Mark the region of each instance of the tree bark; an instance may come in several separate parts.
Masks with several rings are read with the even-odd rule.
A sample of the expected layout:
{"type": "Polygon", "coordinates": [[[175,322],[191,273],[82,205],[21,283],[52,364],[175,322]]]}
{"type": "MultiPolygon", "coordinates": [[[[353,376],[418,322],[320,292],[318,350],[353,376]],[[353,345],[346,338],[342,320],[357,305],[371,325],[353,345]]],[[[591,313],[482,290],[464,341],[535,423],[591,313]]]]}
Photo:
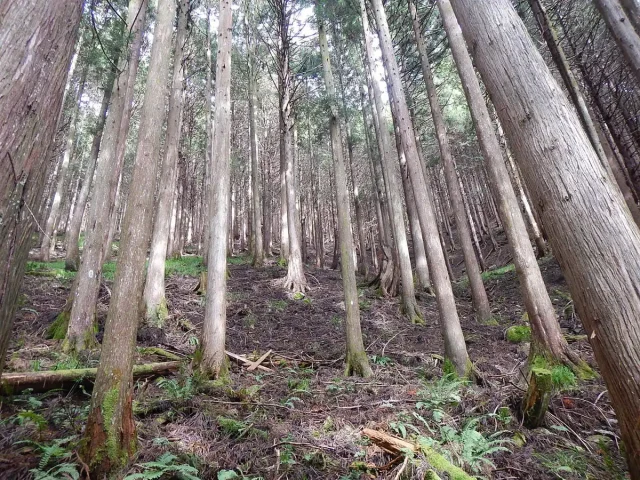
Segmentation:
{"type": "Polygon", "coordinates": [[[162,129],[165,118],[165,99],[169,90],[169,76],[173,27],[176,11],[176,3],[172,0],[159,0],[148,74],[141,113],[136,155],[121,237],[118,263],[114,281],[113,292],[105,325],[104,339],[84,437],[82,456],[89,466],[92,476],[100,478],[111,474],[126,464],[137,448],[137,441],[132,402],[133,390],[133,364],[138,324],[142,313],[145,264],[152,231],[154,190],[162,129]]]}
{"type": "Polygon", "coordinates": [[[413,30],[422,69],[422,75],[426,86],[432,117],[434,124],[446,181],[453,209],[458,235],[462,248],[466,271],[472,296],[473,304],[478,320],[485,322],[491,318],[491,311],[487,295],[482,280],[480,267],[474,249],[471,236],[470,226],[467,221],[463,199],[454,159],[452,154],[445,122],[441,107],[439,103],[435,84],[414,2],[413,0],[408,0],[409,10],[413,26],[413,30]]]}
{"type": "Polygon", "coordinates": [[[436,294],[445,346],[445,356],[460,377],[470,375],[471,366],[457,311],[449,276],[446,269],[444,256],[437,232],[437,223],[432,204],[428,194],[425,179],[418,161],[414,132],[400,78],[400,71],[394,53],[385,12],[381,0],[371,0],[377,24],[383,60],[389,81],[390,97],[395,106],[396,115],[412,181],[422,231],[426,241],[429,269],[436,294]]]}
{"type": "Polygon", "coordinates": [[[342,259],[341,265],[345,307],[346,313],[345,327],[346,331],[346,355],[345,359],[347,376],[354,374],[366,377],[371,376],[372,372],[364,346],[361,331],[359,302],[354,265],[349,259],[353,248],[353,238],[351,230],[351,219],[350,206],[342,147],[342,141],[340,127],[339,111],[330,60],[328,43],[323,21],[321,17],[320,6],[316,2],[316,11],[318,18],[318,29],[320,49],[322,60],[324,81],[327,98],[329,102],[329,123],[334,171],[340,247],[342,259]]]}
{"type": "Polygon", "coordinates": [[[226,331],[227,253],[227,240],[229,228],[230,171],[231,101],[231,91],[232,5],[231,0],[220,0],[220,8],[218,32],[218,48],[216,64],[215,110],[211,160],[211,173],[215,172],[216,182],[212,182],[210,217],[210,241],[207,268],[208,272],[205,315],[198,362],[201,372],[207,376],[216,377],[225,375],[228,367],[225,351],[226,331]]]}
{"type": "Polygon", "coordinates": [[[88,71],[88,64],[84,66],[75,96],[73,107],[69,120],[70,124],[64,150],[58,171],[58,176],[54,196],[45,227],[45,230],[40,248],[40,257],[42,261],[47,262],[50,260],[50,255],[55,248],[56,240],[56,226],[59,221],[59,215],[65,189],[69,180],[67,174],[69,169],[69,165],[74,155],[76,143],[76,137],[80,115],[80,106],[86,83],[86,79],[88,71]]]}
{"type": "Polygon", "coordinates": [[[625,180],[622,175],[616,174],[619,170],[610,165],[616,161],[605,153],[594,123],[580,90],[578,83],[572,72],[565,54],[560,44],[556,33],[547,14],[546,9],[541,0],[528,0],[555,64],[559,72],[584,128],[594,149],[598,155],[605,169],[615,179],[623,194],[628,207],[636,223],[640,225],[640,210],[633,197],[625,180]]]}
{"type": "Polygon", "coordinates": [[[77,271],[79,266],[80,260],[79,238],[85,210],[92,184],[99,152],[107,114],[112,95],[113,75],[111,75],[106,83],[107,86],[104,91],[101,107],[96,123],[94,136],[86,170],[82,185],[76,201],[76,205],[65,237],[66,250],[65,263],[65,269],[69,271],[77,271]]]}
{"type": "MultiPolygon", "coordinates": [[[[424,318],[415,298],[415,290],[405,227],[401,196],[396,173],[392,160],[391,142],[387,126],[384,120],[384,109],[379,85],[375,79],[371,78],[370,86],[373,92],[378,127],[377,131],[380,160],[390,210],[389,214],[395,243],[397,257],[401,278],[401,292],[402,312],[412,323],[424,323],[424,318]]],[[[369,29],[365,4],[364,0],[360,0],[360,5],[365,41],[366,55],[370,73],[372,73],[375,63],[372,48],[372,35],[369,29]]],[[[392,262],[391,267],[395,266],[392,262]]]]}
{"type": "Polygon", "coordinates": [[[183,87],[184,69],[183,62],[188,23],[188,14],[190,6],[190,0],[179,0],[178,5],[178,21],[173,60],[173,73],[168,115],[165,145],[165,154],[163,159],[153,232],[144,292],[144,300],[146,309],[145,320],[148,324],[157,327],[162,327],[168,315],[167,304],[165,294],[165,263],[167,255],[173,200],[177,177],[178,150],[182,124],[182,115],[184,94],[183,87]]]}
{"type": "Polygon", "coordinates": [[[619,420],[632,478],[640,477],[640,431],[637,427],[640,410],[640,296],[636,285],[640,284],[640,231],[631,216],[618,189],[611,183],[579,121],[528,35],[525,27],[508,0],[487,0],[481,4],[472,0],[452,0],[452,4],[468,44],[474,46],[474,60],[495,106],[526,183],[542,218],[555,254],[566,277],[580,318],[588,335],[619,420]]]}
{"type": "Polygon", "coordinates": [[[126,138],[126,133],[122,132],[123,118],[133,99],[133,90],[142,40],[142,34],[148,0],[130,0],[127,27],[134,37],[126,55],[121,57],[118,70],[121,72],[114,81],[113,92],[114,97],[108,115],[98,160],[95,185],[87,225],[81,265],[76,276],[75,288],[70,292],[71,313],[64,348],[68,351],[81,351],[95,344],[94,333],[94,320],[97,296],[101,279],[102,263],[105,252],[104,246],[108,239],[111,222],[111,208],[120,173],[118,163],[118,142],[126,138]]]}
{"type": "Polygon", "coordinates": [[[627,61],[637,80],[640,81],[640,34],[634,29],[633,25],[619,0],[593,0],[596,6],[600,12],[616,42],[622,51],[627,61]]]}
{"type": "MultiPolygon", "coordinates": [[[[256,49],[253,29],[256,28],[254,24],[251,25],[245,24],[247,51],[249,110],[249,132],[251,164],[252,208],[253,212],[252,225],[253,265],[257,267],[262,266],[264,262],[264,248],[263,225],[261,202],[258,139],[258,135],[256,117],[256,105],[257,101],[256,84],[255,59],[256,49]]],[[[249,18],[254,22],[252,8],[247,1],[247,9],[249,18]]]]}
{"type": "Polygon", "coordinates": [[[0,164],[0,230],[0,373],[3,367],[13,322],[15,310],[34,225],[37,221],[32,213],[38,209],[46,174],[46,166],[61,110],[65,87],[82,11],[82,0],[65,0],[43,3],[36,0],[5,0],[0,5],[0,72],[0,164]]]}

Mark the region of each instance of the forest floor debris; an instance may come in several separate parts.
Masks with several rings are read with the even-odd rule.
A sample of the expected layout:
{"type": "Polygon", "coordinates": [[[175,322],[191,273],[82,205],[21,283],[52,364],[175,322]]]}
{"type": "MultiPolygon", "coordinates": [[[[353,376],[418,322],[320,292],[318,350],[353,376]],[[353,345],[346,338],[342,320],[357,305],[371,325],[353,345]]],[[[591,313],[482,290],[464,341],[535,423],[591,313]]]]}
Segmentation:
{"type": "MultiPolygon", "coordinates": [[[[372,289],[360,287],[360,302],[365,343],[374,372],[372,379],[343,378],[344,314],[339,272],[315,269],[311,292],[299,299],[293,299],[272,280],[284,277],[286,270],[274,263],[256,270],[240,257],[229,264],[228,352],[247,352],[240,364],[232,366],[229,382],[201,382],[190,370],[188,359],[197,346],[204,310],[204,299],[192,290],[202,269],[198,257],[187,257],[183,266],[177,259],[166,285],[170,316],[164,330],[140,328],[136,364],[168,361],[165,352],[185,360],[179,374],[137,381],[135,409],[141,448],[128,474],[162,467],[167,474],[192,467],[202,479],[368,479],[421,478],[432,467],[417,454],[408,461],[384,451],[360,433],[366,427],[413,443],[421,442],[473,476],[498,479],[529,479],[626,478],[617,422],[602,379],[582,381],[554,395],[545,427],[530,431],[522,426],[517,409],[524,389],[520,376],[528,354],[527,343],[510,343],[505,336],[508,327],[527,324],[514,271],[505,267],[484,275],[497,325],[482,325],[473,319],[470,300],[463,280],[456,286],[457,302],[469,352],[484,381],[480,386],[442,376],[442,344],[433,297],[419,295],[427,326],[415,326],[402,319],[396,301],[379,298],[372,289]],[[260,366],[248,372],[247,364],[260,366]]],[[[24,478],[68,464],[81,471],[75,448],[86,418],[90,396],[82,385],[70,390],[2,397],[0,428],[0,478],[24,478]]],[[[32,263],[24,282],[21,304],[14,326],[7,373],[96,367],[98,351],[76,359],[62,354],[59,343],[45,338],[46,330],[64,304],[72,278],[47,272],[57,267],[32,263]]],[[[541,267],[565,334],[583,335],[561,272],[553,259],[542,259],[541,267]]],[[[572,347],[592,362],[591,347],[578,335],[572,347]]],[[[97,318],[102,331],[109,295],[101,294],[97,318]]]]}

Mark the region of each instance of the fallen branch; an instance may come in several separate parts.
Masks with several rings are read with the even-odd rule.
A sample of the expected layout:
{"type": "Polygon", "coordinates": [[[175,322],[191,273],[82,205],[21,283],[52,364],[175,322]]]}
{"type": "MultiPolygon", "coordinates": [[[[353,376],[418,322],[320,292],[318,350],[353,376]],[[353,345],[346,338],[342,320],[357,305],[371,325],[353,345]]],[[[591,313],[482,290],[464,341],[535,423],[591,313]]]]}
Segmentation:
{"type": "MultiPolygon", "coordinates": [[[[242,356],[228,351],[224,352],[232,359],[244,365],[250,365],[254,363],[242,356]]],[[[265,367],[261,365],[260,364],[257,368],[263,371],[267,371],[272,372],[273,370],[267,367],[265,367]]]]}
{"type": "Polygon", "coordinates": [[[396,455],[410,453],[423,453],[427,461],[433,469],[447,473],[451,480],[475,480],[475,478],[469,475],[461,469],[450,462],[442,455],[426,445],[418,445],[380,431],[364,428],[361,433],[368,438],[375,444],[390,454],[396,455]]]}
{"type": "MultiPolygon", "coordinates": [[[[35,392],[42,392],[54,389],[68,389],[77,384],[81,384],[86,387],[91,387],[97,373],[97,368],[87,368],[83,369],[61,370],[33,372],[13,373],[3,374],[0,380],[0,394],[17,394],[27,389],[31,389],[35,392]]],[[[150,377],[162,375],[178,370],[182,362],[174,361],[170,362],[155,363],[133,366],[133,378],[139,378],[150,377]]]]}
{"type": "Polygon", "coordinates": [[[144,347],[140,349],[140,354],[150,355],[154,355],[161,356],[174,361],[179,361],[183,360],[183,358],[174,353],[168,351],[164,349],[157,347],[144,347]]]}
{"type": "Polygon", "coordinates": [[[268,351],[264,354],[255,362],[251,363],[247,369],[248,371],[252,371],[259,367],[261,363],[265,361],[272,352],[271,348],[269,351],[268,351]]]}

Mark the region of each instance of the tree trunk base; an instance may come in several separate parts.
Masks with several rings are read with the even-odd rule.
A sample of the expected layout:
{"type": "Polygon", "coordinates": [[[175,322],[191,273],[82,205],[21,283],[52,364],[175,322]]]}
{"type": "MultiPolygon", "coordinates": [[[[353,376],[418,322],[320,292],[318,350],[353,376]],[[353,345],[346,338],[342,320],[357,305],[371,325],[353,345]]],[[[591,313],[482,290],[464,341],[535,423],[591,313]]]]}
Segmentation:
{"type": "Polygon", "coordinates": [[[549,369],[533,367],[529,374],[529,385],[521,406],[524,424],[528,428],[536,428],[542,426],[553,392],[552,372],[549,369]]]}

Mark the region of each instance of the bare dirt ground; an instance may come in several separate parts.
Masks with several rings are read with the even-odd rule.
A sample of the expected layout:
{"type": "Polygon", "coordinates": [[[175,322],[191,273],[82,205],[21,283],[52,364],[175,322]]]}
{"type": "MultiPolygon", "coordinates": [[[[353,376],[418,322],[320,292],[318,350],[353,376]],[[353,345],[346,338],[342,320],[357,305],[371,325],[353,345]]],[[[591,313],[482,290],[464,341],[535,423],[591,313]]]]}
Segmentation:
{"type": "MultiPolygon", "coordinates": [[[[506,342],[505,328],[526,322],[514,272],[504,268],[487,275],[486,284],[497,322],[493,325],[478,324],[473,317],[469,293],[463,281],[455,285],[458,307],[471,358],[483,378],[480,384],[441,381],[443,347],[434,298],[422,293],[419,300],[428,325],[414,326],[401,316],[396,299],[380,298],[372,288],[362,283],[360,304],[365,345],[375,373],[371,379],[343,377],[344,331],[340,272],[329,270],[307,270],[311,290],[306,298],[293,299],[279,286],[287,271],[273,262],[259,270],[252,267],[240,256],[229,265],[228,350],[254,359],[269,350],[274,351],[263,365],[272,370],[251,372],[232,362],[229,382],[205,386],[190,374],[188,358],[196,348],[204,312],[204,299],[194,291],[198,277],[178,274],[166,279],[170,316],[164,331],[141,328],[138,340],[139,347],[160,347],[187,359],[181,374],[161,380],[140,381],[136,387],[136,406],[140,453],[128,473],[144,471],[142,465],[169,451],[178,456],[179,463],[196,466],[200,478],[329,479],[396,479],[402,462],[371,444],[360,432],[364,426],[428,443],[469,473],[479,477],[499,479],[627,479],[615,416],[603,380],[582,381],[555,394],[545,427],[530,431],[521,425],[518,409],[524,386],[521,379],[527,356],[527,345],[506,342]]],[[[1,398],[0,449],[0,478],[31,478],[46,445],[65,438],[72,452],[82,430],[90,395],[81,388],[1,398]]],[[[73,367],[72,362],[95,367],[100,353],[72,360],[62,354],[58,342],[45,339],[46,330],[62,307],[70,286],[70,279],[27,274],[10,347],[7,370],[14,371],[73,367]]],[[[542,271],[566,333],[581,334],[563,276],[552,257],[541,260],[542,271]]],[[[405,467],[402,478],[421,478],[427,465],[418,456],[405,467]]],[[[108,280],[101,290],[98,313],[101,331],[112,287],[108,280]]],[[[571,344],[590,364],[594,361],[586,340],[571,344]]],[[[167,360],[140,352],[137,363],[167,360]]],[[[499,265],[509,260],[504,255],[492,258],[499,265]]]]}

